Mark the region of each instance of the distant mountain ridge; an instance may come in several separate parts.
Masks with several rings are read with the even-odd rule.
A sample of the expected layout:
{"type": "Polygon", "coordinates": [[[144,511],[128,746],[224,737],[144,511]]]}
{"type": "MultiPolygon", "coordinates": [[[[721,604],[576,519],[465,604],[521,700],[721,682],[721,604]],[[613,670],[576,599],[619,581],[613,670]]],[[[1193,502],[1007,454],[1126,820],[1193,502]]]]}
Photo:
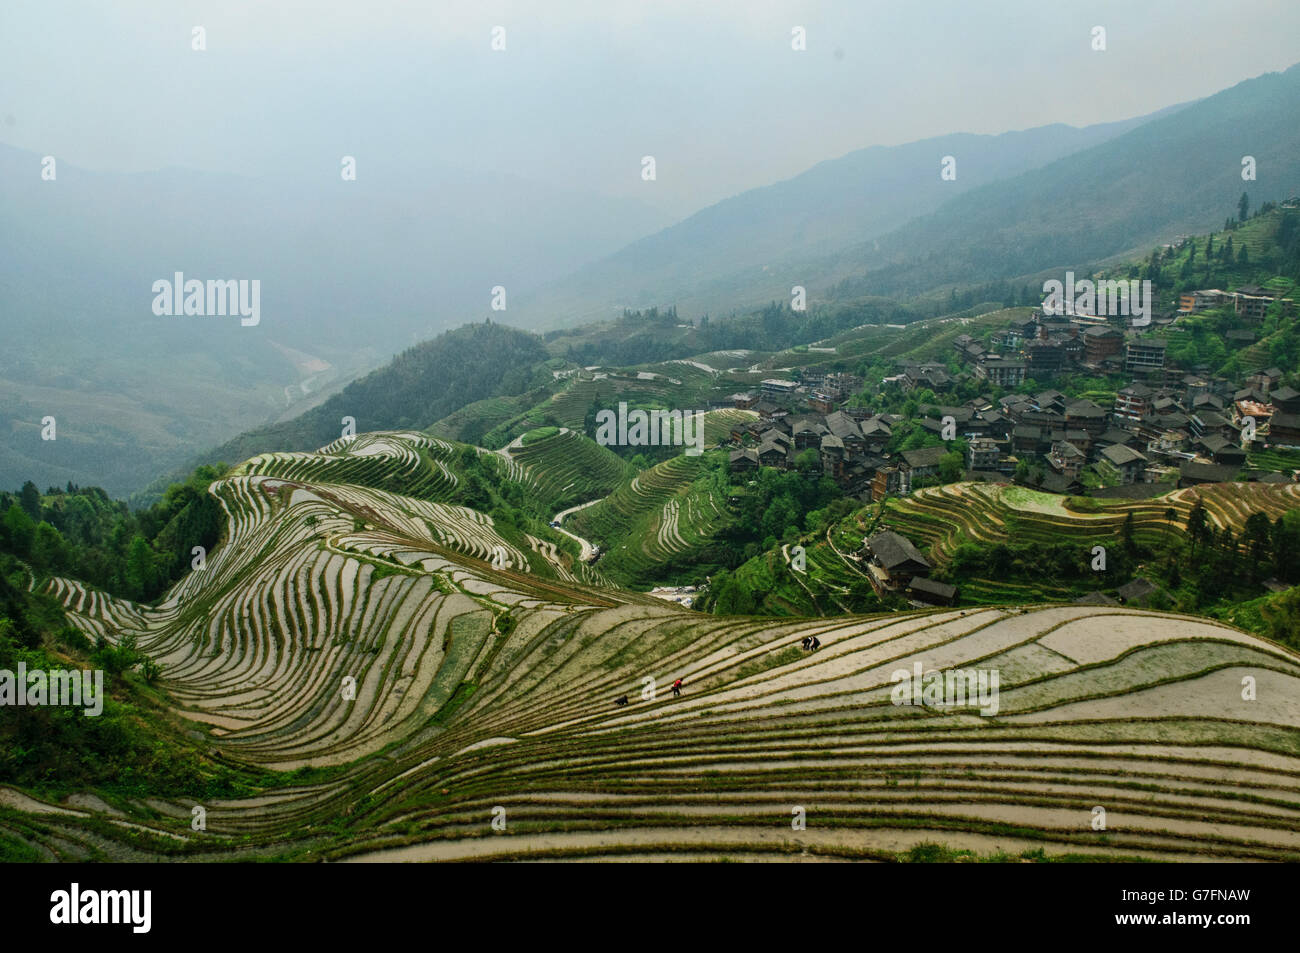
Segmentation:
{"type": "Polygon", "coordinates": [[[795,262],[835,255],[896,228],[919,215],[936,210],[955,195],[1014,176],[1111,139],[1182,106],[1174,106],[1148,116],[1079,128],[1058,124],[994,135],[953,134],[895,146],[872,146],[818,164],[796,177],[726,199],[522,299],[512,319],[529,326],[549,327],[605,318],[624,307],[642,308],[675,303],[683,316],[741,310],[787,296],[800,275],[788,267],[795,262]],[[945,155],[956,158],[956,179],[940,179],[940,164],[945,155]]]}
{"type": "Polygon", "coordinates": [[[871,243],[806,264],[811,284],[824,290],[847,278],[835,291],[844,298],[866,293],[904,298],[961,283],[1009,278],[1142,253],[1175,236],[1218,230],[1233,215],[1242,192],[1250,196],[1251,208],[1298,193],[1300,179],[1300,67],[1246,81],[1099,144],[1012,179],[974,189],[871,243]],[[1242,180],[1242,159],[1249,155],[1255,160],[1256,180],[1242,180]]]}

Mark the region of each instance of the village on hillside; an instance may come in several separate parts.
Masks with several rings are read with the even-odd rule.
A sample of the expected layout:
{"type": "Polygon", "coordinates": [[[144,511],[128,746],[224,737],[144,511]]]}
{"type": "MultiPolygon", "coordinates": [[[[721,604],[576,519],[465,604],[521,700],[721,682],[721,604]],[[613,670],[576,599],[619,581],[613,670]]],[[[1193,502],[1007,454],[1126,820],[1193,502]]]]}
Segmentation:
{"type": "Polygon", "coordinates": [[[848,494],[866,502],[908,494],[918,487],[961,480],[1014,482],[1056,493],[1142,498],[1201,483],[1294,481],[1300,466],[1300,392],[1286,383],[1279,367],[1262,368],[1236,383],[1203,367],[1179,367],[1167,359],[1168,342],[1183,317],[1216,308],[1233,310],[1235,344],[1248,347],[1270,307],[1285,316],[1294,314],[1294,301],[1268,288],[1249,286],[1230,293],[1213,289],[1180,295],[1178,310],[1155,315],[1148,327],[1137,330],[1103,317],[1080,313],[1058,316],[1038,312],[985,335],[985,344],[964,333],[955,338],[949,360],[896,361],[895,373],[878,381],[806,367],[790,369],[788,377],[763,380],[759,391],[734,394],[731,406],[756,412],[757,418],[731,427],[729,463],[732,471],[818,467],[848,494]],[[1104,402],[1050,388],[1025,394],[1026,384],[1051,384],[1056,377],[1082,374],[1117,382],[1112,401],[1104,402]],[[878,410],[891,397],[925,395],[912,416],[878,410]],[[875,389],[877,400],[865,402],[859,395],[875,389]],[[977,395],[958,402],[957,390],[977,395]]]}

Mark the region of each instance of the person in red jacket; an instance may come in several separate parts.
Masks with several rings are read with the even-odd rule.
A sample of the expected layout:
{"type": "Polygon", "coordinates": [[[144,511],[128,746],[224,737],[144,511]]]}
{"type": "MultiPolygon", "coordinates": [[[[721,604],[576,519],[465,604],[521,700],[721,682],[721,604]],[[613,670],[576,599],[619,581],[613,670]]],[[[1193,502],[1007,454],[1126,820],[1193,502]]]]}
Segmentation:
{"type": "Polygon", "coordinates": [[[679,678],[673,683],[672,690],[674,697],[679,697],[680,695],[682,684],[683,684],[682,679],[679,678]]]}

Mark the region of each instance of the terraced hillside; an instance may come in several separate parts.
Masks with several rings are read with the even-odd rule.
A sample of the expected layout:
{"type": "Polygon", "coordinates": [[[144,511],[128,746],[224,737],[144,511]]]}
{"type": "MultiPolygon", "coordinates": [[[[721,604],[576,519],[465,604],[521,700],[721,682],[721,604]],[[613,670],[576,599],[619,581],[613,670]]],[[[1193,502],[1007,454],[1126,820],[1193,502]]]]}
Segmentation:
{"type": "Polygon", "coordinates": [[[732,427],[738,424],[755,420],[759,417],[756,412],[748,410],[722,409],[705,412],[704,442],[706,447],[714,447],[729,440],[732,427]]]}
{"type": "MultiPolygon", "coordinates": [[[[452,501],[459,497],[463,474],[461,455],[472,451],[481,460],[488,460],[500,483],[514,483],[526,494],[538,494],[546,473],[536,474],[505,453],[499,454],[476,447],[457,445],[418,432],[377,432],[339,439],[313,453],[272,453],[257,455],[232,471],[232,476],[273,477],[293,483],[380,490],[419,501],[452,501]]],[[[600,577],[557,548],[564,538],[547,530],[550,539],[537,538],[512,526],[504,530],[503,544],[515,554],[513,565],[567,580],[595,581],[600,577]]],[[[486,559],[492,559],[495,550],[468,542],[475,534],[464,527],[466,521],[493,525],[489,516],[461,507],[448,507],[444,512],[459,514],[447,520],[452,529],[428,528],[433,538],[486,559]]],[[[382,521],[383,507],[366,506],[358,519],[382,521]]],[[[426,513],[416,515],[427,525],[426,513]]],[[[313,526],[320,517],[312,513],[313,526]]]]}
{"type": "Polygon", "coordinates": [[[534,477],[538,490],[556,509],[605,496],[633,474],[632,466],[608,449],[574,431],[562,429],[553,435],[534,440],[518,439],[501,453],[521,466],[534,477]]]}
{"type": "Polygon", "coordinates": [[[710,485],[705,457],[680,455],[649,468],[593,506],[579,511],[568,522],[574,532],[597,541],[606,551],[600,565],[604,574],[629,584],[663,581],[663,572],[675,558],[710,544],[718,531],[732,521],[724,500],[710,485]]]}
{"type": "Polygon", "coordinates": [[[889,501],[884,524],[905,535],[935,559],[945,561],[962,541],[1005,542],[1058,542],[1064,539],[1103,542],[1116,539],[1129,514],[1134,516],[1135,536],[1152,538],[1184,532],[1189,511],[1200,501],[1210,522],[1218,528],[1228,526],[1239,534],[1249,514],[1265,512],[1271,520],[1300,505],[1300,484],[1212,484],[1176,490],[1146,501],[1092,501],[1098,508],[1097,513],[1071,509],[1068,498],[1004,484],[959,483],[919,490],[907,497],[889,501]],[[1166,517],[1171,508],[1175,514],[1173,522],[1166,517]]]}
{"type": "MultiPolygon", "coordinates": [[[[742,601],[727,597],[729,586],[725,576],[719,579],[714,596],[723,603],[721,607],[712,604],[712,598],[706,597],[705,602],[712,611],[761,613],[777,617],[828,616],[849,613],[872,613],[884,611],[890,605],[878,597],[865,567],[857,555],[863,536],[869,533],[878,507],[874,506],[849,517],[825,533],[807,533],[792,543],[784,543],[747,561],[731,572],[736,587],[747,595],[742,601]],[[802,572],[794,569],[796,557],[803,566],[802,572]]],[[[899,598],[897,608],[905,604],[899,598]]]]}
{"type": "Polygon", "coordinates": [[[454,444],[414,432],[384,432],[339,439],[313,453],[265,453],[252,458],[234,471],[238,475],[260,475],[277,477],[288,480],[309,479],[317,482],[346,483],[397,490],[412,496],[437,499],[447,497],[460,480],[446,462],[455,450],[454,444]]]}
{"type": "Polygon", "coordinates": [[[78,628],[115,642],[129,636],[163,667],[160,682],[221,758],[272,770],[275,783],[204,806],[160,793],[146,800],[79,798],[58,805],[0,788],[0,838],[22,842],[48,858],[378,860],[786,857],[888,859],[933,842],[989,855],[1300,860],[1300,657],[1281,646],[1202,619],[1108,607],[1014,607],[790,620],[700,615],[623,590],[546,577],[485,517],[459,507],[367,487],[243,472],[213,486],[229,518],[225,541],[156,607],[127,604],[61,579],[51,582],[78,628]],[[921,705],[895,704],[896,673],[959,671],[997,672],[998,694],[975,702],[930,697],[921,705]],[[798,640],[812,633],[823,647],[805,654],[798,640]],[[190,827],[195,806],[205,808],[205,831],[190,827]],[[677,677],[686,682],[680,699],[666,689],[677,677]]]}

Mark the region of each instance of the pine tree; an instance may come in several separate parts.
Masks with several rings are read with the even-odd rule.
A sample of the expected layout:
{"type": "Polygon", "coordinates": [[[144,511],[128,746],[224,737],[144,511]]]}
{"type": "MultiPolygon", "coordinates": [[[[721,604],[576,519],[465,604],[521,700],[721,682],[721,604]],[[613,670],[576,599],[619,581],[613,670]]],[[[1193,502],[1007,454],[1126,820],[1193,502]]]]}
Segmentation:
{"type": "Polygon", "coordinates": [[[29,480],[24,483],[20,491],[19,498],[22,508],[33,521],[39,520],[41,516],[41,494],[33,482],[29,480]]]}
{"type": "Polygon", "coordinates": [[[0,521],[0,542],[10,551],[23,558],[29,555],[35,533],[36,525],[24,509],[17,503],[13,503],[0,521]]]}
{"type": "Polygon", "coordinates": [[[1199,499],[1190,512],[1187,522],[1187,531],[1192,543],[1192,550],[1194,553],[1207,525],[1206,512],[1199,499]]]}
{"type": "Polygon", "coordinates": [[[127,555],[125,583],[132,598],[143,599],[148,597],[153,586],[155,577],[153,553],[145,539],[137,534],[131,541],[127,555]]]}

